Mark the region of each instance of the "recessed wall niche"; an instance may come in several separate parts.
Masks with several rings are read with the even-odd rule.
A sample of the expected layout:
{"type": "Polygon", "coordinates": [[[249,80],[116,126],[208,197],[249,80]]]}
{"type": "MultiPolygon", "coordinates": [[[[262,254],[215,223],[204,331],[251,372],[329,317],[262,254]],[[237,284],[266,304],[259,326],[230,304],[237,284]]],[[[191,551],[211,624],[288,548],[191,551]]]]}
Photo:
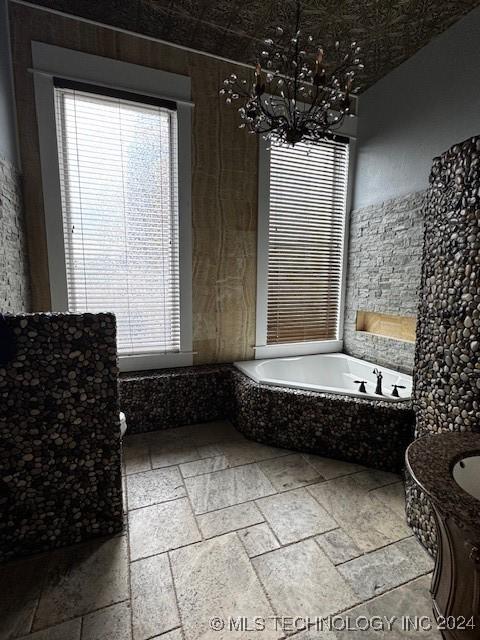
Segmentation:
{"type": "Polygon", "coordinates": [[[412,343],[415,343],[416,317],[412,316],[399,316],[370,311],[358,310],[356,316],[356,331],[363,332],[412,343]]]}

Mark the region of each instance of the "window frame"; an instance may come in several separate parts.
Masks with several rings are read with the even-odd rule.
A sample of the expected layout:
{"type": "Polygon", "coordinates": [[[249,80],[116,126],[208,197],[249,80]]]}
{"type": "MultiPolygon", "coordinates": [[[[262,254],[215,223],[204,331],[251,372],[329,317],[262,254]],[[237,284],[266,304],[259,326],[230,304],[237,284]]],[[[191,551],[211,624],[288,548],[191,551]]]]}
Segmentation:
{"type": "Polygon", "coordinates": [[[119,357],[119,371],[136,371],[193,365],[192,338],[192,230],[191,205],[191,113],[194,105],[191,101],[191,82],[189,77],[170,73],[155,69],[37,42],[32,41],[32,54],[35,97],[39,139],[51,301],[51,311],[68,311],[68,303],[61,193],[56,128],[54,82],[55,77],[96,86],[111,91],[123,91],[175,103],[177,112],[178,184],[179,240],[180,307],[180,352],[128,355],[119,357]]]}
{"type": "Polygon", "coordinates": [[[261,137],[259,141],[258,158],[258,212],[257,235],[257,285],[256,308],[256,342],[254,348],[256,359],[299,356],[303,355],[340,352],[343,348],[344,317],[346,289],[349,221],[352,201],[352,195],[356,154],[356,144],[357,116],[347,118],[337,135],[349,138],[349,152],[348,175],[343,239],[341,288],[339,304],[339,340],[324,340],[275,344],[267,344],[268,277],[269,245],[270,172],[270,143],[261,137]]]}

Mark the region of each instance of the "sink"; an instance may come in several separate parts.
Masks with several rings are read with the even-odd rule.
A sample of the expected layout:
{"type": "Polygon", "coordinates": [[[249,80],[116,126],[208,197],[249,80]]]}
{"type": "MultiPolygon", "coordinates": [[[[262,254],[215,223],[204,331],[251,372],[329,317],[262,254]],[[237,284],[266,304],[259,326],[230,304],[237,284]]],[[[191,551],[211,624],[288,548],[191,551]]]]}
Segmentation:
{"type": "Polygon", "coordinates": [[[453,477],[456,482],[461,488],[472,496],[480,500],[480,455],[474,455],[460,460],[453,466],[453,477]]]}

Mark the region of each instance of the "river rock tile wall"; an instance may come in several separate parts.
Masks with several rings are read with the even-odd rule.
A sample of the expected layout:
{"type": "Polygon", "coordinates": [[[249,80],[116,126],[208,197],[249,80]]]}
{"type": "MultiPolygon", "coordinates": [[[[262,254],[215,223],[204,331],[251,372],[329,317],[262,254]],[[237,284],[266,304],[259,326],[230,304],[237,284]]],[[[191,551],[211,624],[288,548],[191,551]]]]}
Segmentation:
{"type": "Polygon", "coordinates": [[[352,462],[388,471],[398,472],[404,468],[405,450],[414,437],[414,414],[410,403],[394,403],[364,400],[345,396],[318,393],[261,385],[235,370],[233,374],[234,405],[231,420],[246,437],[270,445],[308,452],[352,462]]]}
{"type": "MultiPolygon", "coordinates": [[[[417,332],[414,381],[414,406],[417,418],[416,437],[451,431],[467,431],[480,432],[480,363],[479,359],[480,325],[480,135],[456,145],[434,160],[424,213],[425,225],[425,237],[417,332]]],[[[436,549],[435,539],[431,534],[434,522],[428,499],[417,489],[413,488],[408,493],[407,516],[418,537],[433,554],[436,549]]]]}
{"type": "Polygon", "coordinates": [[[120,378],[120,399],[121,409],[127,416],[128,433],[139,433],[185,425],[213,421],[224,417],[229,414],[232,400],[231,377],[232,368],[228,365],[207,365],[142,372],[131,374],[123,374],[120,378]]]}
{"type": "Polygon", "coordinates": [[[344,329],[344,349],[350,355],[407,373],[412,373],[414,357],[414,344],[356,331],[356,314],[358,310],[372,311],[403,316],[416,316],[418,302],[418,289],[420,284],[423,231],[423,220],[421,208],[425,197],[425,192],[419,192],[353,211],[350,217],[348,264],[344,329]]]}
{"type": "Polygon", "coordinates": [[[8,330],[10,342],[15,344],[16,352],[10,360],[0,365],[0,397],[2,408],[0,420],[0,561],[10,557],[74,543],[94,536],[110,534],[123,529],[118,396],[115,317],[111,314],[28,314],[5,316],[3,332],[8,330]]]}
{"type": "Polygon", "coordinates": [[[22,203],[20,177],[14,165],[0,157],[0,312],[7,313],[16,313],[28,311],[30,307],[30,292],[25,232],[23,221],[23,208],[22,203]]]}

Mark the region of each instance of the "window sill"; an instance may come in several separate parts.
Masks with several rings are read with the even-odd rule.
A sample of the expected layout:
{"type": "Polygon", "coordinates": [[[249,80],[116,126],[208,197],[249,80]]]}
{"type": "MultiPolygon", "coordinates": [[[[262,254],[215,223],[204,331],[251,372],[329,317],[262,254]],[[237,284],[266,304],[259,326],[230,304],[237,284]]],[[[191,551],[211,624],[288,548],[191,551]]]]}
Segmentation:
{"type": "Polygon", "coordinates": [[[325,341],[304,342],[255,346],[255,359],[260,359],[282,357],[288,357],[326,353],[330,353],[341,352],[343,348],[343,340],[323,340],[325,341]]]}
{"type": "Polygon", "coordinates": [[[193,352],[181,352],[179,353],[145,354],[122,356],[119,357],[119,366],[120,372],[129,372],[142,371],[156,369],[191,366],[193,363],[193,352]]]}

